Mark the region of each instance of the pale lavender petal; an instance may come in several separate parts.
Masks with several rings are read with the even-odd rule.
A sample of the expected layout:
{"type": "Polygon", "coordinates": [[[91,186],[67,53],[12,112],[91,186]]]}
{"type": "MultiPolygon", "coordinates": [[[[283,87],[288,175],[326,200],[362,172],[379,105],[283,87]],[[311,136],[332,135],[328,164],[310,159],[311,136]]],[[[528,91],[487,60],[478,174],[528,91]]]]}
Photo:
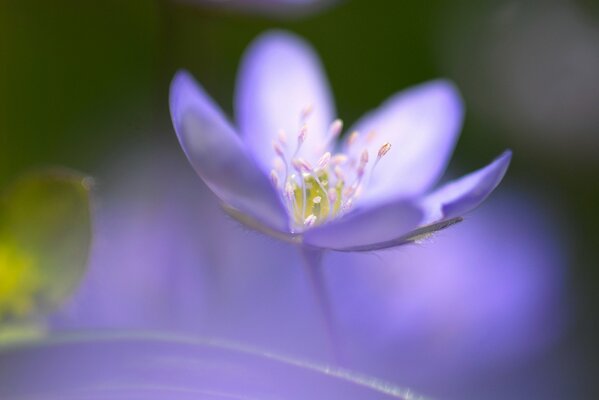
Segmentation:
{"type": "Polygon", "coordinates": [[[171,85],[170,96],[170,107],[174,126],[182,147],[195,170],[222,201],[244,213],[252,215],[278,230],[286,231],[288,227],[288,218],[279,196],[266,176],[247,153],[242,142],[230,125],[220,109],[187,72],[181,71],[175,77],[171,85]]]}
{"type": "Polygon", "coordinates": [[[308,106],[313,109],[307,120],[307,137],[299,155],[311,161],[315,160],[326,150],[323,146],[328,128],[334,117],[334,107],[327,80],[317,56],[309,46],[299,38],[290,34],[276,31],[265,34],[255,40],[246,52],[239,72],[235,105],[237,119],[244,141],[264,170],[268,172],[273,168],[273,161],[276,156],[272,144],[281,130],[287,133],[287,155],[291,156],[297,146],[297,139],[301,126],[301,114],[308,106]]]}
{"type": "Polygon", "coordinates": [[[426,215],[425,220],[427,223],[452,218],[463,215],[480,205],[493,191],[499,184],[503,178],[507,170],[511,160],[512,152],[507,150],[487,166],[444,185],[440,188],[425,197],[422,203],[426,215]]]}
{"type": "Polygon", "coordinates": [[[463,107],[461,98],[455,86],[448,81],[440,80],[423,84],[399,93],[388,100],[377,109],[369,113],[351,129],[360,133],[358,140],[348,150],[354,154],[367,149],[373,162],[381,146],[388,142],[392,145],[391,149],[378,163],[367,187],[359,201],[381,201],[420,194],[436,182],[445,169],[453,150],[461,129],[463,117],[463,107]]]}
{"type": "Polygon", "coordinates": [[[288,400],[323,399],[420,399],[412,392],[379,380],[338,368],[305,361],[222,341],[154,334],[88,334],[73,336],[56,336],[39,343],[32,343],[13,348],[0,348],[0,398],[6,399],[53,400],[75,399],[82,400],[163,400],[169,399],[189,400],[210,399],[217,400],[284,399],[288,400]]]}
{"type": "Polygon", "coordinates": [[[416,206],[411,203],[403,201],[398,201],[370,208],[357,209],[336,220],[308,230],[304,234],[304,243],[308,245],[342,251],[350,251],[354,248],[359,249],[385,242],[401,237],[415,228],[422,219],[422,213],[416,206]]]}

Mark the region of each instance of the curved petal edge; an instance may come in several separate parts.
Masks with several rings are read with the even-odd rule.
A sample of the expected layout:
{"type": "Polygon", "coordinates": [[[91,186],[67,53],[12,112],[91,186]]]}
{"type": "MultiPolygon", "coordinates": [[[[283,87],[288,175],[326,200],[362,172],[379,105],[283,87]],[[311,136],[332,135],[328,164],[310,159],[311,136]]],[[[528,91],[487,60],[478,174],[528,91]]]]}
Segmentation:
{"type": "Polygon", "coordinates": [[[512,154],[511,150],[507,150],[485,167],[464,176],[456,180],[449,182],[425,197],[421,203],[425,212],[425,222],[429,223],[435,221],[446,220],[461,216],[477,207],[489,196],[502,180],[509,166],[511,160],[512,154]]]}
{"type": "Polygon", "coordinates": [[[170,88],[170,109],[174,127],[180,143],[190,162],[198,174],[210,188],[222,201],[244,213],[251,215],[276,229],[283,231],[288,230],[288,216],[278,194],[266,176],[247,153],[242,142],[220,109],[188,72],[180,71],[175,75],[170,88]]]}
{"type": "Polygon", "coordinates": [[[242,139],[256,160],[267,173],[273,168],[273,160],[276,156],[272,143],[282,130],[286,137],[284,151],[288,159],[293,155],[300,129],[306,129],[307,135],[298,155],[313,163],[326,151],[322,146],[326,141],[326,135],[335,115],[333,98],[324,69],[318,56],[311,46],[298,36],[282,31],[274,30],[262,34],[252,42],[244,54],[238,73],[235,97],[235,112],[242,139]]]}
{"type": "MultiPolygon", "coordinates": [[[[422,212],[417,206],[410,202],[404,201],[397,201],[370,208],[357,209],[338,219],[306,231],[303,236],[303,243],[310,246],[330,249],[337,251],[366,251],[385,248],[390,246],[380,246],[384,243],[393,243],[417,227],[418,223],[422,220],[422,212]]],[[[393,245],[404,244],[399,242],[393,245]]]]}
{"type": "Polygon", "coordinates": [[[403,90],[389,98],[377,108],[363,116],[351,130],[360,132],[359,137],[352,149],[356,150],[367,149],[371,156],[376,154],[385,143],[389,143],[392,147],[388,154],[378,163],[377,172],[373,175],[368,192],[362,201],[385,201],[402,197],[417,196],[427,191],[442,175],[448,163],[460,133],[464,115],[463,101],[457,88],[451,81],[440,79],[431,81],[403,90]]]}

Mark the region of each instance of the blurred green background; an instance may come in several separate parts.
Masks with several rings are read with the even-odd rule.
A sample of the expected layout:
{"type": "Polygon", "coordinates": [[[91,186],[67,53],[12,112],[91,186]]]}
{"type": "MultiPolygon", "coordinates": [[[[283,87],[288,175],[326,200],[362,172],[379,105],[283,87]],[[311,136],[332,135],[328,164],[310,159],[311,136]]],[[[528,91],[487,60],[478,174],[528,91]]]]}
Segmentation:
{"type": "Polygon", "coordinates": [[[225,109],[230,113],[238,61],[247,43],[266,28],[281,28],[294,31],[309,40],[321,56],[333,88],[339,117],[348,125],[396,91],[413,84],[442,76],[454,80],[462,91],[467,107],[465,126],[450,167],[463,172],[482,166],[505,148],[514,149],[514,159],[505,183],[531,191],[557,211],[574,258],[568,271],[572,310],[569,330],[555,350],[524,369],[551,364],[555,375],[568,366],[580,371],[578,384],[588,393],[597,393],[598,351],[599,207],[599,4],[591,1],[416,1],[348,0],[312,16],[280,15],[276,17],[239,13],[173,1],[112,0],[100,2],[4,0],[0,1],[0,186],[5,186],[18,175],[36,166],[61,165],[93,175],[98,169],[116,159],[133,146],[178,146],[170,125],[167,102],[169,81],[177,68],[188,68],[225,109]]]}

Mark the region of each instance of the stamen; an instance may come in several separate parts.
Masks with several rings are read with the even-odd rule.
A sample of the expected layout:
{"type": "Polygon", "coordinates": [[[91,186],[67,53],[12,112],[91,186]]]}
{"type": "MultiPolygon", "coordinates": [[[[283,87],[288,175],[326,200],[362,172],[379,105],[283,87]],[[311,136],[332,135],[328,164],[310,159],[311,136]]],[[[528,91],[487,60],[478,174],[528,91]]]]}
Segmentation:
{"type": "MultiPolygon", "coordinates": [[[[326,193],[328,191],[326,189],[316,174],[312,173],[311,175],[319,187],[322,192],[322,193],[326,193]]],[[[319,204],[321,200],[321,198],[322,197],[319,196],[315,197],[314,202],[317,204],[319,204]],[[316,200],[317,197],[319,199],[317,203],[315,200],[316,200]]],[[[327,206],[329,209],[330,211],[332,205],[329,200],[327,195],[326,201],[327,199],[327,206]]]]}
{"type": "Polygon", "coordinates": [[[307,132],[307,125],[304,124],[300,129],[300,131],[298,137],[298,145],[299,145],[303,144],[306,138],[307,132]]]}
{"type": "Polygon", "coordinates": [[[273,141],[273,147],[275,151],[276,155],[277,154],[284,165],[285,171],[285,176],[284,181],[286,182],[288,178],[288,172],[289,174],[288,168],[289,170],[288,165],[283,148],[282,148],[281,144],[273,141]]]}
{"type": "Polygon", "coordinates": [[[347,140],[347,146],[349,147],[353,145],[356,141],[358,138],[359,134],[357,131],[353,131],[349,136],[347,140]]]}
{"type": "Polygon", "coordinates": [[[281,129],[278,133],[277,138],[280,144],[284,146],[287,144],[287,134],[285,130],[281,129]]]}
{"type": "Polygon", "coordinates": [[[291,210],[295,210],[296,208],[296,202],[294,190],[293,185],[289,182],[287,182],[285,186],[285,197],[289,204],[289,206],[291,210]]]}
{"type": "Polygon", "coordinates": [[[374,171],[380,160],[389,152],[391,148],[391,143],[387,142],[380,147],[377,154],[377,157],[370,171],[370,174],[368,179],[368,183],[370,183],[370,179],[371,180],[374,173],[374,171]]]}
{"type": "Polygon", "coordinates": [[[334,138],[338,137],[340,134],[343,128],[343,124],[342,120],[338,119],[336,119],[330,126],[329,131],[330,135],[334,138]]]}
{"type": "Polygon", "coordinates": [[[331,154],[330,152],[326,152],[319,160],[317,166],[317,170],[322,170],[326,168],[331,159],[331,154]]]}
{"type": "Polygon", "coordinates": [[[294,189],[290,182],[287,182],[285,186],[285,196],[288,200],[293,202],[295,197],[294,194],[294,189]]]}
{"type": "Polygon", "coordinates": [[[337,190],[334,188],[330,188],[328,191],[328,195],[329,201],[333,204],[336,202],[337,198],[337,190]]]}
{"type": "Polygon", "coordinates": [[[332,157],[332,163],[335,165],[340,165],[345,163],[350,159],[344,154],[336,154],[336,155],[332,157]]]}
{"type": "Polygon", "coordinates": [[[313,169],[311,165],[305,160],[301,158],[296,158],[292,160],[292,164],[294,168],[298,173],[302,174],[302,172],[310,173],[313,169]]]}
{"type": "Polygon", "coordinates": [[[379,150],[378,153],[378,159],[382,158],[385,154],[386,155],[391,148],[391,144],[387,142],[388,143],[383,144],[379,150]]]}
{"type": "MultiPolygon", "coordinates": [[[[288,135],[284,130],[280,130],[272,144],[276,156],[273,161],[274,168],[270,171],[270,179],[274,187],[278,189],[293,219],[295,229],[303,230],[324,222],[329,219],[337,217],[351,209],[354,203],[368,184],[378,163],[391,149],[391,143],[384,143],[379,149],[369,171],[365,170],[371,161],[368,149],[364,149],[360,152],[353,149],[349,152],[343,152],[332,155],[327,149],[332,148],[332,143],[343,131],[343,122],[338,118],[330,124],[322,151],[318,153],[316,147],[314,156],[320,155],[319,159],[298,157],[307,138],[308,131],[307,120],[314,110],[310,105],[301,111],[300,128],[297,135],[297,143],[293,153],[289,145],[288,135]]],[[[363,139],[358,132],[354,130],[346,140],[346,151],[352,146],[372,142],[377,134],[372,130],[363,139]]]]}
{"type": "Polygon", "coordinates": [[[272,144],[273,147],[275,152],[279,157],[284,158],[284,150],[281,144],[282,143],[276,142],[278,141],[273,141],[272,144]]]}
{"type": "Polygon", "coordinates": [[[298,173],[300,177],[301,186],[302,194],[302,210],[301,217],[304,221],[306,212],[307,194],[305,179],[303,177],[303,170],[308,166],[307,171],[310,171],[311,169],[307,163],[301,159],[297,158],[292,160],[292,164],[294,168],[298,173]]]}
{"type": "Polygon", "coordinates": [[[301,148],[306,139],[307,133],[307,127],[308,126],[304,125],[300,128],[299,136],[298,134],[297,141],[297,145],[292,157],[293,158],[294,158],[298,155],[301,148]]]}
{"type": "Polygon", "coordinates": [[[369,155],[367,150],[366,149],[361,153],[360,162],[356,172],[359,178],[360,178],[364,175],[365,169],[366,166],[369,160],[369,155]]]}
{"type": "Polygon", "coordinates": [[[315,215],[311,214],[304,220],[304,224],[306,227],[310,227],[314,225],[316,222],[317,218],[315,215]]]}
{"type": "Polygon", "coordinates": [[[279,179],[277,171],[273,170],[271,170],[270,177],[271,181],[275,188],[279,189],[279,179]]]}
{"type": "Polygon", "coordinates": [[[302,123],[313,113],[314,108],[312,104],[309,104],[303,108],[300,115],[300,119],[302,123]]]}

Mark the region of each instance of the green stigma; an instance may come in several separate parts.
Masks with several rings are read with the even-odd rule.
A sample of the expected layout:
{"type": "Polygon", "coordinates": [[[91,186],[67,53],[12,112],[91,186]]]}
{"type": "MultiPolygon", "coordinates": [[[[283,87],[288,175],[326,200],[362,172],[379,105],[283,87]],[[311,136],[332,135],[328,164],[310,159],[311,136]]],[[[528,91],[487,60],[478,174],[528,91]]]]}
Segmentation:
{"type": "Polygon", "coordinates": [[[310,225],[316,225],[336,216],[339,212],[341,208],[341,193],[343,189],[343,184],[340,180],[332,189],[329,185],[329,178],[326,171],[321,171],[314,174],[303,174],[301,184],[292,183],[293,197],[293,215],[295,223],[299,226],[310,225]]]}

